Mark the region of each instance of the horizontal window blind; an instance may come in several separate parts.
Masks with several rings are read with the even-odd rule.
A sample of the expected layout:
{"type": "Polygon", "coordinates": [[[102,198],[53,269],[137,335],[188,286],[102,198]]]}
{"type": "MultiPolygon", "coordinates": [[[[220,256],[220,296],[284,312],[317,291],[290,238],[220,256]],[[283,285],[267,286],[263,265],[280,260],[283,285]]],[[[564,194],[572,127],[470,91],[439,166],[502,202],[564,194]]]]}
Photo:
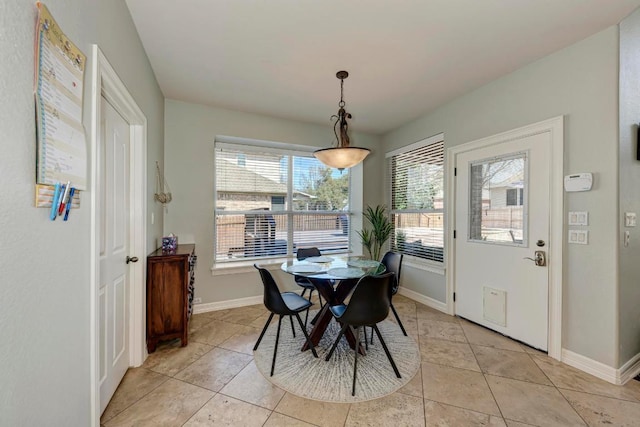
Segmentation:
{"type": "Polygon", "coordinates": [[[322,252],[333,253],[348,251],[350,215],[349,210],[349,173],[326,167],[309,153],[300,150],[298,145],[291,151],[271,146],[265,147],[224,142],[215,146],[214,198],[215,202],[215,263],[295,255],[298,247],[318,247],[322,252]]]}
{"type": "Polygon", "coordinates": [[[391,243],[392,250],[416,257],[442,263],[444,255],[443,249],[444,223],[443,209],[444,181],[444,141],[439,139],[434,142],[413,145],[411,149],[398,152],[387,157],[388,179],[388,186],[390,197],[390,213],[394,231],[391,243]]]}

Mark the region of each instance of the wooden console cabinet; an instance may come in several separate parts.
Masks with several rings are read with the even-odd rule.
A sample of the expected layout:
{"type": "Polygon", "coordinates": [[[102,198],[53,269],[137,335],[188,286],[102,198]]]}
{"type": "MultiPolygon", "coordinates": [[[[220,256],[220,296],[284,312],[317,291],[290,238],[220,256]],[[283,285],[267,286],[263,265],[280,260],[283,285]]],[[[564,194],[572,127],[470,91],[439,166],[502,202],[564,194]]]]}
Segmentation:
{"type": "Polygon", "coordinates": [[[147,342],[148,352],[151,353],[155,351],[158,341],[180,338],[182,347],[188,344],[188,323],[192,308],[195,262],[195,244],[186,244],[178,246],[176,252],[168,254],[159,249],[148,256],[147,261],[146,305],[147,333],[147,342]]]}

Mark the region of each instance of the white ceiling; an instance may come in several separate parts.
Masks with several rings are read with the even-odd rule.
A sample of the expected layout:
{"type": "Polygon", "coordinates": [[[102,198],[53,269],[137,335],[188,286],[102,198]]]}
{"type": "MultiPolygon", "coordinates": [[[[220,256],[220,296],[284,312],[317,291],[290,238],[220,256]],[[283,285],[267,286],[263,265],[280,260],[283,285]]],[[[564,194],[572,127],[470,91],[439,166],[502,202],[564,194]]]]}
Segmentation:
{"type": "Polygon", "coordinates": [[[128,6],[162,91],[167,98],[302,121],[330,125],[329,117],[337,112],[340,90],[336,72],[343,69],[351,74],[345,81],[346,110],[353,114],[352,129],[378,134],[398,127],[465,93],[618,22],[640,5],[640,0],[158,0],[127,0],[128,6]]]}

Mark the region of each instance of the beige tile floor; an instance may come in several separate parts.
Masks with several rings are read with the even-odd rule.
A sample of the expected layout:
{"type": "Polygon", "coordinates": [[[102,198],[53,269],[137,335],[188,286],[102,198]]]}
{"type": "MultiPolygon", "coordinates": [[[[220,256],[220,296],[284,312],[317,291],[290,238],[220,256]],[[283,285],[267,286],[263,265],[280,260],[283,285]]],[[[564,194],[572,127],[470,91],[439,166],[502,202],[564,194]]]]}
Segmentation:
{"type": "Polygon", "coordinates": [[[409,334],[419,343],[422,365],[415,377],[404,387],[392,395],[373,401],[351,404],[324,403],[300,398],[272,385],[260,374],[252,360],[252,348],[268,314],[261,305],[195,315],[190,322],[190,343],[183,349],[177,341],[161,344],[141,367],[129,370],[104,413],[101,422],[104,427],[125,426],[473,426],[582,426],[587,425],[640,426],[640,382],[633,380],[624,386],[615,386],[549,358],[544,354],[464,320],[446,315],[397,294],[394,303],[409,334]]]}

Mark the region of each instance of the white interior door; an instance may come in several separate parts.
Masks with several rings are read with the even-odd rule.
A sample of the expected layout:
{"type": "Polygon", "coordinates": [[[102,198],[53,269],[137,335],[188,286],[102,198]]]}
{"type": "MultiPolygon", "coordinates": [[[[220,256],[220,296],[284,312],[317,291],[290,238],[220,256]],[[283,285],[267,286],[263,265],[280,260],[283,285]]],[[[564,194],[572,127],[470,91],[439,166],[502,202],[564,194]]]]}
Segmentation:
{"type": "Polygon", "coordinates": [[[456,169],[455,224],[455,314],[543,350],[548,348],[549,272],[547,265],[537,265],[534,261],[536,251],[544,252],[546,262],[549,258],[549,244],[551,140],[550,131],[535,135],[527,134],[488,146],[458,153],[455,160],[456,169]]]}
{"type": "Polygon", "coordinates": [[[129,322],[130,280],[129,267],[126,262],[129,253],[130,229],[130,126],[125,120],[103,97],[101,103],[101,148],[99,170],[101,222],[99,233],[99,249],[100,275],[98,287],[99,333],[100,404],[102,413],[130,365],[129,354],[129,322]]]}

